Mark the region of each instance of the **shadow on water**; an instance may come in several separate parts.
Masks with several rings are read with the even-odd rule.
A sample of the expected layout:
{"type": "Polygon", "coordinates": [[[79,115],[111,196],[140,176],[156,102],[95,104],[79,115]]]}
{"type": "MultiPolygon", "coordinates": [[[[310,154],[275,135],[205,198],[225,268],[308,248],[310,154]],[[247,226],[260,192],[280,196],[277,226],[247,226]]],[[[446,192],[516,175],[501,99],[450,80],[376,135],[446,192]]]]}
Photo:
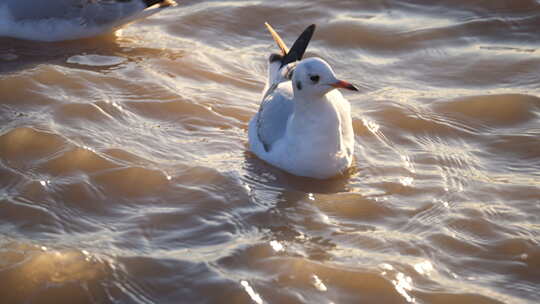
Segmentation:
{"type": "Polygon", "coordinates": [[[13,73],[33,68],[42,64],[52,64],[74,68],[83,68],[87,70],[100,71],[114,70],[126,62],[139,61],[146,57],[158,57],[162,56],[176,58],[184,55],[176,53],[164,54],[167,50],[139,46],[136,38],[122,36],[122,29],[118,31],[91,38],[77,40],[56,42],[45,42],[31,41],[0,37],[0,74],[13,73]]]}
{"type": "Polygon", "coordinates": [[[20,71],[45,63],[50,63],[65,64],[68,58],[75,55],[87,53],[98,53],[113,54],[121,51],[121,46],[117,43],[115,34],[111,33],[104,36],[86,39],[58,42],[40,42],[0,37],[0,73],[8,73],[20,71]]]}

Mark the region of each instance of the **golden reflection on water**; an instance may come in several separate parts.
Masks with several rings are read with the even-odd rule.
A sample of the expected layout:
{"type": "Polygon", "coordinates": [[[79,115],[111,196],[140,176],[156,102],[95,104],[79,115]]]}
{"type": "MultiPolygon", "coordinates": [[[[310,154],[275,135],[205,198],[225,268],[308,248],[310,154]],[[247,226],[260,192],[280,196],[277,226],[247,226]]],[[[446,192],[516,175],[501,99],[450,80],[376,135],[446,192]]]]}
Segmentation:
{"type": "Polygon", "coordinates": [[[94,264],[90,255],[86,252],[49,250],[47,249],[42,253],[35,256],[25,265],[21,271],[21,275],[28,278],[36,285],[43,284],[47,282],[54,283],[61,283],[69,281],[83,281],[95,279],[102,273],[103,269],[100,269],[99,265],[94,264]]]}
{"type": "Polygon", "coordinates": [[[280,252],[284,250],[284,246],[279,242],[275,240],[274,240],[270,242],[270,245],[275,252],[280,252]]]}
{"type": "Polygon", "coordinates": [[[240,283],[244,288],[246,292],[250,297],[256,304],[263,304],[263,301],[261,297],[250,285],[248,281],[242,280],[240,283]]]}
{"type": "Polygon", "coordinates": [[[395,280],[391,280],[394,285],[397,291],[404,297],[407,302],[411,303],[415,303],[416,299],[409,294],[412,290],[413,289],[412,284],[412,278],[400,272],[399,271],[396,275],[395,280]]]}
{"type": "Polygon", "coordinates": [[[312,282],[315,287],[318,290],[322,292],[325,292],[329,290],[319,277],[315,274],[313,274],[312,277],[312,282]]]}
{"type": "Polygon", "coordinates": [[[1,260],[13,258],[19,260],[12,265],[18,265],[10,278],[10,285],[16,287],[17,291],[9,291],[21,294],[32,294],[52,284],[65,284],[71,282],[75,282],[82,283],[100,279],[104,277],[106,273],[105,266],[90,253],[85,250],[57,250],[44,246],[40,246],[12,243],[1,248],[0,255],[1,260]]]}
{"type": "Polygon", "coordinates": [[[414,264],[414,268],[419,274],[427,276],[434,270],[433,266],[428,260],[414,264]]]}

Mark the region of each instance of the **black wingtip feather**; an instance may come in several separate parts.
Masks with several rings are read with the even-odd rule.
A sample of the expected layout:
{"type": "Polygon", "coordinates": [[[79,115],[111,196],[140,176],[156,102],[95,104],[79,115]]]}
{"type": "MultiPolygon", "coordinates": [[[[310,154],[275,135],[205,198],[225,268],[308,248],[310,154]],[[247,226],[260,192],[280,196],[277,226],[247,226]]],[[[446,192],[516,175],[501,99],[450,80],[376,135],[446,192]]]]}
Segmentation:
{"type": "Polygon", "coordinates": [[[172,6],[176,5],[176,2],[169,0],[143,0],[143,1],[147,6],[148,7],[158,4],[162,7],[172,6]]]}
{"type": "Polygon", "coordinates": [[[282,67],[290,63],[301,60],[313,35],[316,28],[316,24],[312,24],[307,27],[297,39],[289,51],[282,60],[282,67]]]}
{"type": "Polygon", "coordinates": [[[277,61],[281,61],[283,60],[283,56],[279,54],[273,53],[272,53],[269,58],[269,62],[272,63],[277,61]]]}

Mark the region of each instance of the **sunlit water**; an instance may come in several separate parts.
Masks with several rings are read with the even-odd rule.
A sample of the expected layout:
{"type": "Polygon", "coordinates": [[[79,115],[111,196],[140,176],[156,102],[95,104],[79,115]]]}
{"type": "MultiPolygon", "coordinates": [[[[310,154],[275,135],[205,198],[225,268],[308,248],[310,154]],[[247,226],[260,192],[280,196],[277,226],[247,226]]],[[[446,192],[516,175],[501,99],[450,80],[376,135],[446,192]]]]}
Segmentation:
{"type": "Polygon", "coordinates": [[[426,1],[181,1],[181,5],[112,34],[88,40],[46,44],[0,38],[0,303],[486,303],[539,303],[540,295],[540,2],[531,0],[439,1],[428,6],[426,1]],[[307,24],[319,24],[308,54],[329,60],[339,77],[361,86],[361,94],[344,93],[352,105],[356,138],[355,167],[350,174],[326,182],[294,177],[263,163],[246,150],[247,122],[257,109],[266,74],[266,57],[276,49],[262,22],[270,21],[290,45],[307,24]]]}

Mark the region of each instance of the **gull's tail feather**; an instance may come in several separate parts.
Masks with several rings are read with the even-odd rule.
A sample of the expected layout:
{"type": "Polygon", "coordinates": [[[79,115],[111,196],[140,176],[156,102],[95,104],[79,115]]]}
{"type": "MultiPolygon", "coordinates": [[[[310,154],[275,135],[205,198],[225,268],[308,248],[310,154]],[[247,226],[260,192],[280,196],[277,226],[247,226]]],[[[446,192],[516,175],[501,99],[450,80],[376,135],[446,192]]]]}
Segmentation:
{"type": "Polygon", "coordinates": [[[268,22],[265,22],[265,26],[266,26],[268,30],[271,34],[274,40],[280,49],[282,54],[280,55],[284,56],[290,51],[282,39],[279,35],[274,29],[268,22]]]}

